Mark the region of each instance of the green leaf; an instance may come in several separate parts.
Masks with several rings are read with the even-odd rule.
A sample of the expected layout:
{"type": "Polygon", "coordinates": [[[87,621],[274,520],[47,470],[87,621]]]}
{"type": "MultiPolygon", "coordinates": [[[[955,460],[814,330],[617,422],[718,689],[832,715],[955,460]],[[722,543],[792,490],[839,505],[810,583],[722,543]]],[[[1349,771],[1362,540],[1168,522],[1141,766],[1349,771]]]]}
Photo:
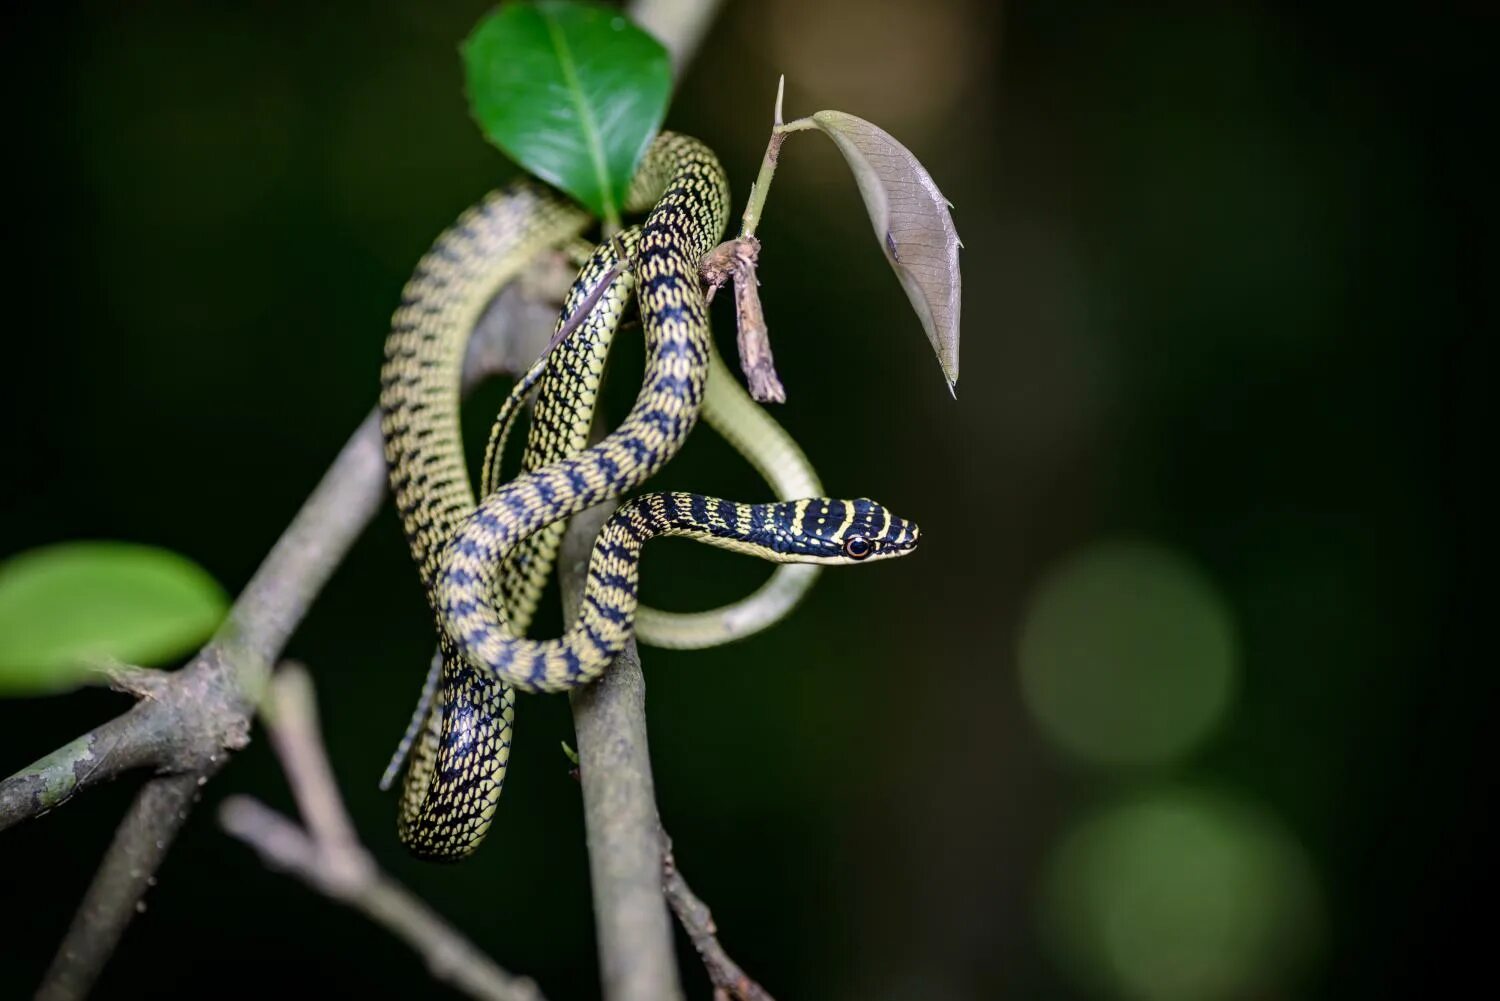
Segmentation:
{"type": "Polygon", "coordinates": [[[541,0],[504,5],[479,22],[462,47],[471,112],[487,137],[530,172],[566,192],[608,222],[617,224],[633,174],[663,120],[672,85],[670,58],[662,45],[613,9],[585,3],[541,0]]]}
{"type": "Polygon", "coordinates": [[[952,220],[951,206],[917,158],[895,139],[872,123],[840,111],[819,111],[808,119],[835,142],[855,177],[880,245],[919,317],[954,395],[959,374],[959,333],[961,282],[958,253],[962,245],[952,220]]]}
{"type": "Polygon", "coordinates": [[[117,542],[75,542],[27,551],[0,563],[0,694],[31,694],[62,689],[82,682],[99,664],[112,660],[148,665],[164,663],[194,648],[219,625],[227,608],[227,597],[214,579],[189,559],[159,548],[117,542]]]}

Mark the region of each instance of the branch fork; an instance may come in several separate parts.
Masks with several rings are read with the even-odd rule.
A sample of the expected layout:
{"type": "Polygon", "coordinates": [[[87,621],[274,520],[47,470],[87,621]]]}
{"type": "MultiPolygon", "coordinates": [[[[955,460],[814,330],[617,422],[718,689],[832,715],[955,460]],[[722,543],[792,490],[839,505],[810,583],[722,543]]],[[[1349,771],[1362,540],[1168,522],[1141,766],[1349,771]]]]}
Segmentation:
{"type": "Polygon", "coordinates": [[[268,867],[297,876],[318,892],[358,910],[402,939],[424,958],[432,976],[481,1001],[545,1001],[534,981],[507,973],[414,895],[381,871],[357,837],[341,798],[320,737],[312,679],[301,665],[289,662],[276,671],[262,715],[306,828],[249,796],[231,796],[220,806],[219,819],[226,832],[253,847],[268,867]]]}

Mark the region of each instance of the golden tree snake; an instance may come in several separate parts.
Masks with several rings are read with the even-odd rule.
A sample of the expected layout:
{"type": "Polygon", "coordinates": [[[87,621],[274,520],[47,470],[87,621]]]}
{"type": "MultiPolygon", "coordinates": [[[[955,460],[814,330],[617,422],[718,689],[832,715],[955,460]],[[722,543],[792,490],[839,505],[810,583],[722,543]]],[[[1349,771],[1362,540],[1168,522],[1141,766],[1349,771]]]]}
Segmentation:
{"type": "Polygon", "coordinates": [[[588,309],[576,329],[517,383],[494,425],[477,502],[464,461],[459,418],[459,381],[467,340],[489,301],[540,253],[575,243],[592,221],[584,211],[536,184],[523,181],[491,194],[437,238],[407,283],[387,341],[380,404],[389,475],[402,523],[438,628],[440,652],[397,762],[413,740],[397,825],[403,842],[420,858],[458,861],[474,851],[489,828],[507,767],[517,690],[558,692],[585,684],[602,673],[634,631],[644,643],[683,648],[712,646],[751,634],[782,618],[804,594],[820,564],[856,563],[903,555],[917,545],[918,528],[870,500],[829,500],[795,441],[747,397],[714,351],[697,263],[720,239],[729,211],[728,184],[713,152],[691,137],[663,132],[648,149],[633,182],[626,211],[648,211],[644,222],[592,251],[564,303],[559,330],[575,312],[588,309]],[[645,494],[624,504],[605,525],[593,549],[581,612],[563,638],[524,639],[554,560],[567,517],[635,488],[675,455],[701,414],[765,476],[781,501],[749,505],[684,493],[645,494]],[[782,564],[762,588],[734,605],[704,613],[669,613],[636,607],[640,545],[656,535],[679,535],[782,564]],[[636,403],[618,427],[595,445],[587,445],[608,346],[634,292],[646,341],[645,377],[636,403]],[[519,477],[500,482],[506,435],[527,394],[540,381],[519,477]]]}

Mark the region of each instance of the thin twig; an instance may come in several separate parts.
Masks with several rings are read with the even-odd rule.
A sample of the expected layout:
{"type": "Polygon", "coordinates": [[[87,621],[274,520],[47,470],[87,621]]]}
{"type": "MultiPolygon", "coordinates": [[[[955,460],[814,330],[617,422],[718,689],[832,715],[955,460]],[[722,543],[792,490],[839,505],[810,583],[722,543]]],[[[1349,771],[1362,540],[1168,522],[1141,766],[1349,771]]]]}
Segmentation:
{"type": "Polygon", "coordinates": [[[709,908],[691,889],[677,867],[670,838],[662,830],[661,841],[663,891],[669,904],[702,960],[715,990],[715,996],[741,1001],[775,1001],[772,997],[731,959],[718,940],[716,926],[709,908]]]}
{"type": "Polygon", "coordinates": [[[432,975],[481,1001],[545,1001],[533,981],[506,973],[416,896],[382,872],[358,841],[334,781],[318,725],[314,689],[309,675],[300,665],[286,664],[276,672],[265,717],[275,749],[307,826],[305,831],[289,819],[249,796],[232,796],[220,807],[220,823],[228,832],[251,846],[269,867],[293,874],[318,891],[362,913],[403,940],[424,958],[432,975]]]}
{"type": "Polygon", "coordinates": [[[141,699],[155,699],[164,694],[170,675],[164,671],[115,662],[111,662],[101,667],[99,673],[112,689],[141,699]]]}
{"type": "Polygon", "coordinates": [[[775,368],[764,311],[760,300],[757,268],[760,246],[756,234],[786,135],[810,126],[810,120],[783,123],[785,79],[779,78],[771,131],[759,171],[748,196],[738,237],[721,243],[700,261],[700,271],[708,286],[709,300],[731,278],[734,283],[737,324],[737,343],[741,366],[751,398],[762,403],[780,403],[786,400],[785,389],[775,368]]]}
{"type": "Polygon", "coordinates": [[[772,129],[757,177],[753,183],[743,212],[740,237],[749,238],[755,236],[779,159],[780,150],[785,140],[786,132],[783,121],[783,104],[785,88],[785,75],[779,77],[772,129]]]}
{"type": "Polygon", "coordinates": [[[63,1001],[87,995],[99,963],[113,951],[131,917],[145,906],[143,900],[147,888],[155,882],[155,873],[198,794],[200,778],[190,773],[153,778],[145,784],[117,829],[113,843],[77,911],[62,947],[54,959],[36,1001],[63,1001]]]}
{"type": "Polygon", "coordinates": [[[335,878],[357,879],[365,867],[357,861],[364,853],[337,789],[337,784],[325,751],[316,712],[316,701],[311,677],[299,663],[287,662],[277,672],[272,683],[272,698],[262,716],[267,720],[270,739],[290,785],[301,816],[312,840],[334,868],[346,870],[335,874],[335,878]]]}
{"type": "Polygon", "coordinates": [[[329,896],[358,910],[406,942],[424,958],[432,976],[473,997],[493,1001],[542,1001],[542,995],[530,980],[511,977],[457,933],[423,901],[377,870],[354,887],[327,878],[323,859],[313,841],[291,820],[248,796],[231,796],[222,803],[219,814],[220,823],[230,834],[253,846],[267,866],[292,874],[329,896]]]}
{"type": "Polygon", "coordinates": [[[760,244],[754,236],[743,236],[719,244],[699,262],[700,274],[706,283],[709,300],[729,280],[733,280],[736,306],[738,352],[750,395],[758,402],[785,402],[785,390],[776,371],[763,309],[759,298],[757,268],[760,244]]]}

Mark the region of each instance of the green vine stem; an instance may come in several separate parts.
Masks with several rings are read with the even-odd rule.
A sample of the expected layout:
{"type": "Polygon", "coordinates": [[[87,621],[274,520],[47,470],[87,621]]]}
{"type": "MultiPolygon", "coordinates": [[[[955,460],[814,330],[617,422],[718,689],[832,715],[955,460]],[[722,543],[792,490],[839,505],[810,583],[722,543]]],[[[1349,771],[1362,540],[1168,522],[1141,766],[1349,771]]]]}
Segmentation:
{"type": "Polygon", "coordinates": [[[775,109],[773,127],[758,175],[752,187],[742,218],[741,239],[752,238],[758,226],[772,179],[774,175],[782,144],[788,134],[817,127],[810,118],[797,119],[789,123],[783,123],[783,108],[785,75],[779,78],[775,109]]]}

